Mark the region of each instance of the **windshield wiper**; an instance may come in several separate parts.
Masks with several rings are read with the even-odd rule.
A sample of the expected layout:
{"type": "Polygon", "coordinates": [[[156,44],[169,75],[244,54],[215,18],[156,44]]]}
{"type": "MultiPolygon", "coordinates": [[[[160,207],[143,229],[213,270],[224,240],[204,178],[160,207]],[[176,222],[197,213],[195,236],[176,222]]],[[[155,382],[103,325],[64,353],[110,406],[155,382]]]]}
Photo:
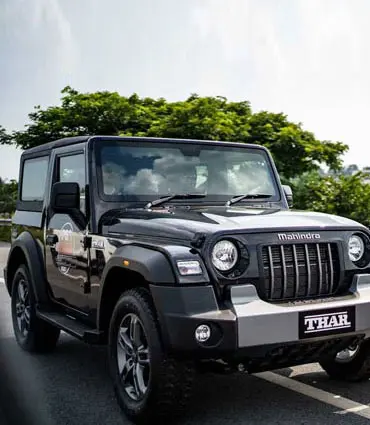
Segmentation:
{"type": "Polygon", "coordinates": [[[175,199],[192,199],[203,198],[207,195],[204,194],[194,193],[185,194],[187,193],[183,194],[174,194],[162,197],[158,199],[156,199],[146,204],[145,209],[148,209],[154,206],[157,206],[175,199]]]}
{"type": "Polygon", "coordinates": [[[228,206],[229,206],[238,202],[245,199],[260,199],[269,198],[273,196],[274,195],[268,194],[256,193],[258,194],[246,194],[238,196],[235,196],[228,201],[227,201],[225,205],[228,206]]]}

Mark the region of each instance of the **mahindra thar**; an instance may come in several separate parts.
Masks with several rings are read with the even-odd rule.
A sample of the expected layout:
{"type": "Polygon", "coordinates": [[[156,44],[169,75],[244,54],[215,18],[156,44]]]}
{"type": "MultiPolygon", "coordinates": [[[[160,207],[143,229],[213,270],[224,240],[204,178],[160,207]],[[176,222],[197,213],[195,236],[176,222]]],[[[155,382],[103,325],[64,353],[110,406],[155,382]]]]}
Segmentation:
{"type": "Polygon", "coordinates": [[[363,225],[343,217],[314,212],[292,210],[293,194],[289,187],[282,185],[270,153],[259,145],[210,141],[123,137],[85,136],[58,140],[24,151],[21,157],[17,208],[12,220],[12,245],[4,272],[6,285],[11,298],[11,312],[16,340],[22,349],[32,352],[47,352],[55,349],[61,330],[89,344],[106,344],[113,387],[119,404],[127,418],[139,424],[154,418],[174,418],[189,398],[194,377],[201,371],[242,372],[254,373],[317,361],[331,378],[359,381],[370,377],[370,231],[363,225]]]}

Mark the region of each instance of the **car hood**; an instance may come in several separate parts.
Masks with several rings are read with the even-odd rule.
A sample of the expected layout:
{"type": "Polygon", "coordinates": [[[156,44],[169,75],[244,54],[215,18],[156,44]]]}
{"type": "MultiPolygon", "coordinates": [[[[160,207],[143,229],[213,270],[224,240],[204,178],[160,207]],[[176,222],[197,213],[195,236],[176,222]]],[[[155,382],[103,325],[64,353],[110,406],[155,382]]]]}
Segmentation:
{"type": "Polygon", "coordinates": [[[247,232],[272,230],[298,231],[311,230],[330,230],[356,228],[361,229],[366,229],[366,227],[355,221],[339,216],[316,212],[287,210],[283,209],[236,207],[189,207],[188,209],[180,208],[161,208],[150,210],[140,209],[115,212],[106,228],[109,234],[144,235],[151,237],[163,237],[192,239],[197,232],[209,234],[221,231],[229,232],[245,230],[247,232]]]}

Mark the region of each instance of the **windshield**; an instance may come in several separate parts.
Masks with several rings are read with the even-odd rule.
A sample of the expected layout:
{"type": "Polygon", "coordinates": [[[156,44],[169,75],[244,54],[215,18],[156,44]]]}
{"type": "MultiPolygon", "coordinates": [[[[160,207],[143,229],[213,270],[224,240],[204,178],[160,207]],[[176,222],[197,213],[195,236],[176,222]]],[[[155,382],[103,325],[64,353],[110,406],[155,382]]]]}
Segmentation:
{"type": "MultiPolygon", "coordinates": [[[[103,199],[113,201],[147,200],[171,194],[201,193],[206,195],[209,200],[220,201],[226,200],[233,196],[245,194],[266,194],[272,197],[261,200],[268,201],[280,199],[269,159],[264,150],[254,148],[193,144],[189,142],[183,144],[163,142],[145,142],[135,141],[113,142],[107,141],[98,144],[97,153],[97,171],[99,183],[99,192],[103,199]]],[[[204,202],[204,200],[187,200],[187,202],[204,202]]],[[[252,202],[249,198],[242,202],[252,202]]]]}

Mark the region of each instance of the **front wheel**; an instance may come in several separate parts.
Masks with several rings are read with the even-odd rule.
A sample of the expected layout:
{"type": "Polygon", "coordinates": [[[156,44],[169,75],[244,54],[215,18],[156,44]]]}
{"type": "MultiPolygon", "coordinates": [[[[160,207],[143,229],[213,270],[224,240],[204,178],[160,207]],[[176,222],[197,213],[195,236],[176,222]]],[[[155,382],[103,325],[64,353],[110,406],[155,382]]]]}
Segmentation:
{"type": "Polygon", "coordinates": [[[53,350],[57,344],[60,334],[60,330],[37,317],[36,312],[36,302],[30,275],[28,269],[25,265],[21,265],[16,272],[12,283],[11,306],[13,327],[16,339],[20,347],[26,351],[43,353],[48,352],[53,350]]]}
{"type": "Polygon", "coordinates": [[[319,362],[320,365],[331,378],[338,380],[351,381],[353,382],[366,380],[370,378],[370,340],[367,339],[362,342],[349,346],[345,349],[339,352],[334,356],[325,359],[319,362]]]}
{"type": "Polygon", "coordinates": [[[185,405],[190,394],[194,368],[187,363],[168,357],[163,350],[158,325],[149,293],[142,288],[125,292],[116,304],[111,320],[109,334],[109,362],[110,370],[118,403],[128,418],[135,423],[144,423],[155,418],[168,420],[178,415],[185,405]]]}

